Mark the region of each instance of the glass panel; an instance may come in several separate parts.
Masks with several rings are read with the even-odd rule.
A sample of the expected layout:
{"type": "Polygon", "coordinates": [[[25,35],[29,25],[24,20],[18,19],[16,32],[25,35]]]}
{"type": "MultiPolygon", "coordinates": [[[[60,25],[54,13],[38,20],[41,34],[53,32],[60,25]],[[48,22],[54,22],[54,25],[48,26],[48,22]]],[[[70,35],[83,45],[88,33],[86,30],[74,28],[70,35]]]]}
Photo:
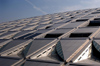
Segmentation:
{"type": "Polygon", "coordinates": [[[59,41],[56,46],[56,50],[59,56],[64,60],[63,52],[62,49],[60,41],[59,41]]]}

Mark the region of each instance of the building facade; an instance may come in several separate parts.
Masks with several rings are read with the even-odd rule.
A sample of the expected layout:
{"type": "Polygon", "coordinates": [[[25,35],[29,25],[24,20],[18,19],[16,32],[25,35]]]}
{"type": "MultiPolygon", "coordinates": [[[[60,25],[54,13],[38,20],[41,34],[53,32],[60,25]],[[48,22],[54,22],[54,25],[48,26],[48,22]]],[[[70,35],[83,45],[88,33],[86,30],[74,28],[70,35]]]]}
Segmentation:
{"type": "Polygon", "coordinates": [[[72,11],[65,12],[59,13],[49,14],[41,16],[32,17],[13,21],[5,22],[0,24],[0,66],[99,66],[100,64],[100,8],[95,8],[93,9],[88,9],[72,11]]]}

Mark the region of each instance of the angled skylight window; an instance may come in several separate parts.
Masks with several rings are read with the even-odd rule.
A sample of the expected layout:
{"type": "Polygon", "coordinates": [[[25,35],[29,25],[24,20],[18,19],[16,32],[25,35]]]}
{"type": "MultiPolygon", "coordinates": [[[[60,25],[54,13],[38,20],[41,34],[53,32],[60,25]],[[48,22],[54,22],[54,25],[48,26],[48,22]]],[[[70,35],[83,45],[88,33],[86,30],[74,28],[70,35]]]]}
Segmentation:
{"type": "Polygon", "coordinates": [[[91,35],[91,33],[73,33],[68,37],[72,38],[83,37],[87,37],[91,35]]]}
{"type": "Polygon", "coordinates": [[[44,37],[47,38],[57,38],[62,35],[64,34],[60,33],[58,34],[48,34],[44,37]]]}

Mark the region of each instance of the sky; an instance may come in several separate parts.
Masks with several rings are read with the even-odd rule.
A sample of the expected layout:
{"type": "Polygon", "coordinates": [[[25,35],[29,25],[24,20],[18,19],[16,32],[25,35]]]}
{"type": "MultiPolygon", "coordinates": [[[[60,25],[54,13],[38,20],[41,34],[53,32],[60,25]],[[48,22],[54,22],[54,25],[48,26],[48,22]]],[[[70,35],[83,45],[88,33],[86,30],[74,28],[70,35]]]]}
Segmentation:
{"type": "Polygon", "coordinates": [[[56,13],[70,11],[84,9],[92,8],[96,8],[100,7],[100,0],[0,0],[0,23],[5,22],[11,21],[19,19],[27,18],[37,16],[43,15],[56,13]]]}

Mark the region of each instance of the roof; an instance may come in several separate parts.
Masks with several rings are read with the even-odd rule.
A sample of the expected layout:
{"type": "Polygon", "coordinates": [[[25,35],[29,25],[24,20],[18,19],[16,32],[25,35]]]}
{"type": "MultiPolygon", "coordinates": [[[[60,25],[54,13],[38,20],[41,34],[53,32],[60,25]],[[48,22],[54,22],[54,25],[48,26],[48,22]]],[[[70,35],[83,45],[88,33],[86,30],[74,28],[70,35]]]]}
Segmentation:
{"type": "Polygon", "coordinates": [[[86,40],[82,39],[84,40],[79,40],[75,39],[71,40],[70,39],[66,40],[67,39],[61,39],[60,41],[63,53],[64,57],[65,61],[66,60],[78,49],[81,45],[85,43],[86,40]]]}
{"type": "Polygon", "coordinates": [[[37,39],[33,40],[33,41],[27,53],[27,56],[36,51],[37,50],[38,50],[49,43],[55,39],[49,39],[51,40],[45,39],[37,39]]]}
{"type": "Polygon", "coordinates": [[[30,60],[32,61],[27,60],[24,65],[25,66],[60,66],[60,63],[52,62],[42,61],[30,60]]]}
{"type": "Polygon", "coordinates": [[[88,28],[89,27],[85,28],[87,27],[84,28],[80,28],[73,32],[74,33],[93,33],[99,29],[97,28],[92,28],[94,27],[88,28]]]}
{"type": "Polygon", "coordinates": [[[84,23],[85,22],[72,22],[74,23],[70,23],[60,28],[74,28],[84,23]]]}
{"type": "Polygon", "coordinates": [[[22,31],[18,33],[14,36],[12,37],[14,38],[18,38],[22,36],[27,34],[31,34],[35,32],[32,30],[28,30],[26,31],[22,31]]]}
{"type": "Polygon", "coordinates": [[[100,38],[100,32],[94,37],[95,38],[100,38]]]}
{"type": "Polygon", "coordinates": [[[50,34],[54,34],[65,33],[69,32],[69,31],[73,29],[58,29],[56,30],[55,30],[49,33],[50,34]]]}
{"type": "Polygon", "coordinates": [[[93,52],[90,54],[95,56],[93,57],[97,59],[96,60],[100,59],[99,55],[100,53],[100,35],[99,37],[100,31],[100,22],[99,24],[100,18],[100,8],[96,8],[92,9],[88,9],[71,11],[57,13],[44,15],[40,16],[33,17],[21,19],[16,20],[3,23],[0,24],[0,66],[1,66],[4,64],[5,64],[4,66],[10,66],[15,63],[19,65],[19,64],[23,64],[23,65],[24,66],[59,66],[63,65],[74,66],[91,65],[91,63],[98,65],[99,65],[97,61],[93,61],[93,60],[87,58],[86,60],[80,61],[80,57],[81,59],[82,60],[87,50],[88,49],[89,49],[93,52]],[[77,60],[79,61],[81,62],[77,62],[77,60]],[[76,62],[78,63],[73,63],[76,62]],[[91,47],[92,45],[92,49],[91,47]],[[20,60],[21,58],[21,62],[20,60]],[[22,63],[26,63],[24,64],[22,63]]]}
{"type": "Polygon", "coordinates": [[[53,24],[49,29],[57,28],[58,27],[64,24],[65,23],[61,23],[59,24],[53,24]]]}
{"type": "Polygon", "coordinates": [[[90,59],[86,59],[81,61],[80,61],[76,63],[72,63],[68,65],[64,65],[67,66],[99,66],[100,64],[100,63],[90,59]]]}
{"type": "Polygon", "coordinates": [[[50,31],[50,29],[44,30],[46,29],[40,29],[42,30],[38,30],[34,33],[44,33],[50,31]]]}
{"type": "Polygon", "coordinates": [[[20,60],[19,58],[15,58],[5,57],[0,57],[0,65],[5,66],[10,66],[14,64],[15,63],[20,60]],[[5,64],[5,62],[6,62],[6,63],[5,64]]]}
{"type": "Polygon", "coordinates": [[[8,32],[1,35],[0,38],[2,38],[4,36],[10,35],[18,32],[14,31],[8,31],[8,32]]]}
{"type": "Polygon", "coordinates": [[[7,44],[5,47],[4,46],[0,52],[6,51],[7,50],[18,45],[27,41],[29,40],[14,40],[8,43],[7,44]]]}

